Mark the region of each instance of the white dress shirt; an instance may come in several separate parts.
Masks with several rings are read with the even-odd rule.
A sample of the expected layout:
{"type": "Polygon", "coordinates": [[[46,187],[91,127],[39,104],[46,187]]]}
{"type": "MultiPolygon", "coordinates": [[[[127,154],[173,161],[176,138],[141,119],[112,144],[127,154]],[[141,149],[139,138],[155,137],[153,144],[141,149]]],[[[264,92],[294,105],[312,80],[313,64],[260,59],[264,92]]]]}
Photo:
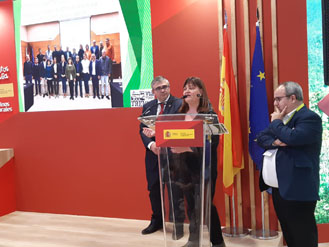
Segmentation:
{"type": "Polygon", "coordinates": [[[81,61],[82,67],[82,73],[87,74],[89,74],[89,67],[90,61],[88,59],[84,59],[81,61]]]}
{"type": "MultiPolygon", "coordinates": [[[[274,188],[278,188],[279,187],[278,182],[276,168],[276,156],[278,149],[269,149],[263,153],[264,158],[263,161],[263,168],[262,173],[263,179],[265,183],[266,184],[274,188]]],[[[285,125],[287,124],[295,113],[298,108],[298,107],[292,111],[284,116],[283,120],[282,120],[285,125]]]]}

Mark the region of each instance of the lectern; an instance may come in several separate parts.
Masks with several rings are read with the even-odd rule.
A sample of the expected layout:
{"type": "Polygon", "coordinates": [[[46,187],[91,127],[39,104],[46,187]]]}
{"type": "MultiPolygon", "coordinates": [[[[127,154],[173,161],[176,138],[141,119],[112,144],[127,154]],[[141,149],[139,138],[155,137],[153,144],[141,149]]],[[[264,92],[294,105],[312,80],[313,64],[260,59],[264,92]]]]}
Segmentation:
{"type": "Polygon", "coordinates": [[[160,149],[158,157],[159,161],[159,168],[161,191],[164,228],[164,246],[169,247],[180,247],[184,245],[188,242],[193,246],[211,246],[210,239],[211,185],[211,148],[212,136],[227,133],[224,125],[219,123],[216,114],[167,114],[169,115],[148,116],[139,118],[144,124],[151,128],[155,128],[156,138],[156,144],[160,149]]]}

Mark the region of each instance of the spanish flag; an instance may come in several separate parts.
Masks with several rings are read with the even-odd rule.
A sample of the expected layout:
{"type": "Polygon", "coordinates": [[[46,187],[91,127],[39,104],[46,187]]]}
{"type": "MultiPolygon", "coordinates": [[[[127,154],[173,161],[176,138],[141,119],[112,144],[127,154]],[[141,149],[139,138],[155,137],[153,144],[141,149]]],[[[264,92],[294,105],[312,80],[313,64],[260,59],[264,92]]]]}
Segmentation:
{"type": "Polygon", "coordinates": [[[219,105],[219,121],[225,125],[229,133],[221,136],[220,147],[220,166],[223,167],[223,180],[224,192],[227,194],[232,195],[232,191],[234,182],[234,177],[239,171],[239,170],[244,168],[241,128],[237,95],[236,90],[236,84],[232,64],[226,27],[224,27],[223,34],[223,51],[221,73],[219,105]]]}

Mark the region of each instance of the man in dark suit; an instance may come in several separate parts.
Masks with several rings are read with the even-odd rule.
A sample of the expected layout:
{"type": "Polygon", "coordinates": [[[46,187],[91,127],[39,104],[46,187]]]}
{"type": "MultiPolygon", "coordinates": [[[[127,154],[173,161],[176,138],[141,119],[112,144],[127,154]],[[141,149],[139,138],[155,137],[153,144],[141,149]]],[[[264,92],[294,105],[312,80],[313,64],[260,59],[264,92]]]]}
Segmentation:
{"type": "Polygon", "coordinates": [[[92,54],[95,54],[97,61],[100,57],[100,54],[99,47],[100,46],[96,45],[96,40],[93,40],[93,46],[91,46],[90,50],[92,54]]]}
{"type": "Polygon", "coordinates": [[[101,87],[102,99],[103,99],[105,95],[107,99],[110,99],[109,94],[109,78],[111,77],[112,71],[112,63],[111,59],[106,56],[106,52],[104,50],[101,57],[99,60],[101,68],[101,87]]]}
{"type": "Polygon", "coordinates": [[[100,100],[99,91],[99,81],[101,77],[101,68],[99,60],[96,60],[96,58],[95,54],[92,54],[91,56],[91,60],[89,66],[90,81],[91,80],[92,80],[93,90],[93,98],[95,99],[97,95],[98,100],[99,98],[100,100]]]}
{"type": "MultiPolygon", "coordinates": [[[[69,47],[66,47],[66,50],[64,54],[65,56],[65,61],[68,62],[68,59],[71,58],[72,58],[72,54],[69,50],[69,47]]],[[[71,60],[74,61],[76,60],[71,60]]]]}
{"type": "Polygon", "coordinates": [[[72,61],[76,61],[76,57],[79,55],[76,53],[76,48],[73,48],[72,55],[72,61]]]}
{"type": "Polygon", "coordinates": [[[104,48],[102,40],[101,42],[100,40],[99,53],[101,55],[104,48]]]}
{"type": "Polygon", "coordinates": [[[34,63],[32,69],[32,76],[34,80],[35,84],[35,96],[39,95],[40,93],[41,95],[41,91],[40,76],[40,70],[38,57],[36,57],[34,61],[34,63]]]}
{"type": "MultiPolygon", "coordinates": [[[[151,130],[144,125],[145,124],[140,124],[140,135],[146,150],[145,160],[146,166],[146,175],[148,186],[149,196],[151,204],[152,210],[152,214],[151,221],[148,227],[142,230],[142,234],[149,234],[155,232],[163,227],[161,203],[160,189],[158,161],[158,156],[157,158],[158,150],[154,137],[150,138],[144,132],[151,130]]],[[[172,114],[176,113],[179,109],[182,103],[181,99],[176,98],[170,95],[170,86],[168,80],[161,76],[156,76],[151,84],[152,91],[156,98],[143,106],[142,116],[156,115],[161,114],[172,114]]]]}
{"type": "Polygon", "coordinates": [[[274,207],[282,229],[284,237],[289,247],[316,247],[318,240],[317,228],[314,213],[317,201],[319,198],[318,194],[319,188],[319,158],[321,149],[322,137],[322,122],[320,117],[315,113],[307,108],[303,103],[303,94],[301,86],[294,82],[286,82],[278,87],[274,93],[274,104],[275,110],[271,115],[271,122],[268,128],[261,132],[257,138],[257,143],[266,150],[264,153],[263,166],[260,176],[260,189],[263,191],[271,187],[274,207]]]}
{"type": "Polygon", "coordinates": [[[75,91],[75,96],[78,97],[78,84],[79,86],[80,94],[81,98],[83,97],[82,84],[82,64],[81,64],[79,56],[76,56],[75,59],[75,63],[74,63],[76,70],[76,74],[75,91]]]}
{"type": "Polygon", "coordinates": [[[40,64],[43,60],[44,55],[43,55],[40,47],[38,50],[38,54],[37,57],[40,64]]]}
{"type": "Polygon", "coordinates": [[[79,47],[78,55],[80,59],[81,62],[83,59],[84,50],[82,44],[80,44],[80,49],[79,47]]]}
{"type": "Polygon", "coordinates": [[[59,51],[58,49],[57,57],[57,61],[61,61],[62,56],[64,56],[64,60],[65,58],[65,54],[63,50],[62,51],[62,47],[61,45],[59,51]]]}
{"type": "Polygon", "coordinates": [[[24,62],[23,71],[24,78],[26,82],[26,84],[31,83],[32,83],[32,72],[33,64],[30,60],[30,56],[28,55],[26,55],[26,61],[24,62]]]}
{"type": "Polygon", "coordinates": [[[58,75],[59,79],[62,83],[63,98],[64,97],[65,99],[67,92],[67,85],[66,83],[67,79],[65,73],[65,71],[67,64],[65,60],[64,54],[62,57],[61,55],[61,59],[59,63],[58,70],[58,75]]]}
{"type": "MultiPolygon", "coordinates": [[[[51,59],[48,57],[46,58],[52,61],[55,56],[56,58],[58,63],[59,62],[61,61],[61,58],[58,51],[57,52],[57,47],[55,44],[54,49],[54,51],[52,53],[51,59]]],[[[49,49],[49,46],[48,47],[49,49]]]]}

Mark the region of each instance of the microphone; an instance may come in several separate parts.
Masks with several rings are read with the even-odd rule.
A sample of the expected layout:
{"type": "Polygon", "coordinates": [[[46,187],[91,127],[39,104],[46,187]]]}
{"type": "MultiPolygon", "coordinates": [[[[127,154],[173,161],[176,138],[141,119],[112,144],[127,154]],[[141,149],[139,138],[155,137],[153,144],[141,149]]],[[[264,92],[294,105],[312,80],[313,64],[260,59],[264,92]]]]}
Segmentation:
{"type": "MultiPolygon", "coordinates": [[[[157,103],[157,104],[152,105],[149,107],[145,109],[145,111],[141,114],[141,118],[142,117],[149,113],[153,107],[156,107],[154,106],[158,107],[159,104],[160,104],[162,103],[157,103]]],[[[163,106],[166,106],[167,102],[161,102],[165,105],[163,106]]]]}
{"type": "Polygon", "coordinates": [[[152,105],[149,107],[145,109],[145,111],[141,114],[141,118],[142,117],[149,113],[153,107],[158,106],[159,103],[152,105]]]}
{"type": "MultiPolygon", "coordinates": [[[[184,95],[179,99],[184,99],[188,97],[190,95],[184,95]]],[[[203,96],[200,94],[195,95],[200,98],[203,96]]]]}

